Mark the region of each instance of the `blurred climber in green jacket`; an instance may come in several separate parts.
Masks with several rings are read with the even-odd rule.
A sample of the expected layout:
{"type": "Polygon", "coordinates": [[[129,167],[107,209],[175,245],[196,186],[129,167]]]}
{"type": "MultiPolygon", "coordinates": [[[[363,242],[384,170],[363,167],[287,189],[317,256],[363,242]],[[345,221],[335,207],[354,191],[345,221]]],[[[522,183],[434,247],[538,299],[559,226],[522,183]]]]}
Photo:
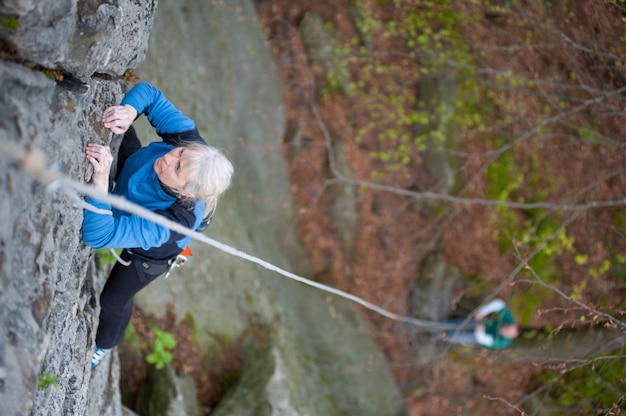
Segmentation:
{"type": "Polygon", "coordinates": [[[474,346],[481,346],[493,349],[499,349],[507,347],[511,344],[513,340],[519,336],[520,332],[519,326],[515,321],[513,315],[503,300],[496,298],[487,304],[480,307],[472,319],[449,321],[447,322],[459,325],[454,329],[447,330],[441,338],[442,340],[450,343],[474,346]]]}

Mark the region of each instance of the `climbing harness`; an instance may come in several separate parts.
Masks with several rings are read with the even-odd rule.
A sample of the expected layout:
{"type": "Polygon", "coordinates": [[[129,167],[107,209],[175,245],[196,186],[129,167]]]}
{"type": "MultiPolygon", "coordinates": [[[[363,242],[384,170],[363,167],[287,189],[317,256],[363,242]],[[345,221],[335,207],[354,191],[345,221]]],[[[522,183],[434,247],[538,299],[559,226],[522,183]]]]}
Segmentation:
{"type": "Polygon", "coordinates": [[[164,278],[167,279],[173,269],[184,266],[192,255],[192,251],[189,247],[185,247],[183,251],[174,258],[168,261],[169,266],[165,274],[164,278]]]}
{"type": "MultiPolygon", "coordinates": [[[[193,255],[191,250],[188,246],[183,251],[174,258],[167,261],[168,266],[166,270],[164,278],[167,279],[173,270],[176,268],[184,266],[193,255]]],[[[114,249],[109,249],[114,258],[121,264],[125,266],[129,266],[132,264],[132,260],[126,260],[122,259],[119,255],[114,249]]],[[[150,262],[144,261],[147,265],[150,262]]]]}

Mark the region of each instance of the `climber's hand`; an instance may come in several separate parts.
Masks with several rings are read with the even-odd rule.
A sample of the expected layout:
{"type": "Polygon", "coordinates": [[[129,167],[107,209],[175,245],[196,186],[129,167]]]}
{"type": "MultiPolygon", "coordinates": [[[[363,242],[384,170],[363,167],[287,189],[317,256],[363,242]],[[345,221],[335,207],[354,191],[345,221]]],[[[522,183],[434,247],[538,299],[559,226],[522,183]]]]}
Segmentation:
{"type": "Polygon", "coordinates": [[[104,192],[108,192],[110,170],[113,162],[113,157],[109,147],[100,145],[99,144],[89,143],[86,150],[86,156],[93,167],[93,172],[91,181],[94,186],[104,192]]]}
{"type": "Polygon", "coordinates": [[[106,109],[103,114],[103,123],[105,127],[109,129],[115,134],[122,134],[126,132],[137,116],[137,111],[130,105],[127,104],[122,106],[113,106],[106,109]]]}

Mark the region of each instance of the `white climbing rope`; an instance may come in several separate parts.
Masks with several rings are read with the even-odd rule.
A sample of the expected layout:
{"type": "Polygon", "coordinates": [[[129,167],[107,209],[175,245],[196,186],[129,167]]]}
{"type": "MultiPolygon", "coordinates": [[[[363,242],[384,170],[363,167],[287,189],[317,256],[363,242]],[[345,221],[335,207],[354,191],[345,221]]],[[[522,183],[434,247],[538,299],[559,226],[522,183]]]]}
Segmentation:
{"type": "Polygon", "coordinates": [[[335,288],[316,282],[283,269],[269,262],[222,243],[207,236],[183,226],[119,196],[102,192],[90,185],[80,182],[60,173],[48,169],[44,153],[38,148],[32,145],[25,149],[5,140],[0,140],[0,154],[7,158],[14,164],[16,168],[29,174],[38,181],[47,186],[48,191],[60,190],[70,197],[76,205],[100,214],[110,215],[112,211],[99,209],[84,201],[79,195],[88,196],[111,205],[116,208],[136,215],[160,225],[229,254],[254,263],[281,275],[304,284],[349,300],[392,320],[412,325],[430,331],[458,327],[419,319],[393,313],[361,298],[335,288]]]}
{"type": "MultiPolygon", "coordinates": [[[[349,300],[394,321],[409,324],[423,331],[429,332],[461,328],[464,324],[448,324],[422,320],[393,313],[354,295],[308,279],[285,270],[262,259],[251,255],[215,240],[203,234],[194,231],[118,196],[102,192],[90,185],[80,182],[47,167],[46,158],[42,150],[32,145],[26,148],[0,138],[0,155],[11,162],[16,169],[27,173],[39,182],[47,186],[48,192],[59,190],[66,194],[76,206],[104,215],[111,215],[111,211],[97,208],[84,201],[79,195],[88,196],[109,204],[113,207],[134,214],[239,258],[249,261],[281,275],[304,284],[349,300]]],[[[626,204],[626,199],[592,203],[562,206],[562,209],[580,211],[584,209],[597,208],[603,206],[614,206],[626,204]]]]}

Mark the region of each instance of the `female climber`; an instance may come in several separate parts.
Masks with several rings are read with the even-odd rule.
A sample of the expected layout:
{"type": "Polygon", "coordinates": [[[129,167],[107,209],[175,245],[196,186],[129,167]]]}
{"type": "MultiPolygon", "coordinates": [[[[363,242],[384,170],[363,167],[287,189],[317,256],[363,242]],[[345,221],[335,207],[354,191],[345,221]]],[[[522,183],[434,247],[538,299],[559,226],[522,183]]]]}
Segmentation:
{"type": "MultiPolygon", "coordinates": [[[[234,167],[222,152],[207,143],[200,135],[193,120],[183,115],[157,88],[143,81],[126,94],[120,105],[107,108],[103,115],[103,125],[115,134],[124,134],[118,155],[114,181],[113,193],[193,230],[205,229],[212,217],[219,198],[230,185],[234,167]],[[142,148],[132,125],[137,115],[145,115],[162,140],[142,148]]],[[[91,365],[94,369],[122,339],[131,316],[134,295],[168,269],[169,265],[186,246],[190,238],[131,213],[118,210],[106,203],[87,197],[85,201],[98,208],[112,211],[112,216],[85,210],[83,222],[83,242],[94,248],[124,248],[120,260],[114,266],[100,296],[101,310],[91,365]]],[[[109,180],[113,159],[110,149],[106,145],[88,144],[85,155],[93,167],[92,185],[104,192],[109,192],[109,180]]]]}

